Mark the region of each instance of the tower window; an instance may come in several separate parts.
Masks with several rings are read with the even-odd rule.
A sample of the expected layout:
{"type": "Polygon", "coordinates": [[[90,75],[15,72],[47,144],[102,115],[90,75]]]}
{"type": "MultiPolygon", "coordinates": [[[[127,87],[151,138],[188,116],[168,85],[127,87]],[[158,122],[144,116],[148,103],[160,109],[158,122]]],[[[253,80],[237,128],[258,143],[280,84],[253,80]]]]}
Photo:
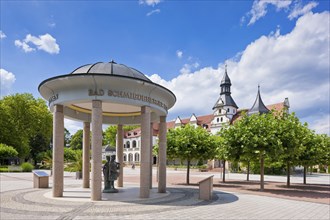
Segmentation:
{"type": "Polygon", "coordinates": [[[229,107],[227,110],[228,114],[230,111],[229,107]]]}
{"type": "Polygon", "coordinates": [[[223,118],[221,116],[220,120],[221,118],[221,122],[223,122],[223,118]]]}
{"type": "Polygon", "coordinates": [[[217,122],[219,122],[219,118],[217,118],[217,122]]]}

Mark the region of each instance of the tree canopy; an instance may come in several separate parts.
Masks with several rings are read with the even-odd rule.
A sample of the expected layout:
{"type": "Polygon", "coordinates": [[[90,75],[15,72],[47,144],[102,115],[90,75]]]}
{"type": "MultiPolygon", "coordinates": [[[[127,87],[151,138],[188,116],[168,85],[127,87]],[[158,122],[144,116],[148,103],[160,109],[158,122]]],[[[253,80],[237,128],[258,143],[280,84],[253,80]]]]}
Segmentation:
{"type": "Polygon", "coordinates": [[[82,149],[83,141],[83,130],[81,129],[79,129],[76,133],[71,136],[70,144],[70,148],[75,149],[82,149]]]}
{"type": "Polygon", "coordinates": [[[13,147],[18,152],[18,156],[22,159],[33,158],[34,160],[37,154],[49,148],[52,132],[52,115],[47,106],[45,101],[40,98],[36,99],[30,94],[24,93],[22,94],[16,94],[3,97],[0,101],[0,143],[3,143],[13,147]]]}
{"type": "Polygon", "coordinates": [[[186,181],[189,185],[189,174],[190,164],[193,159],[200,160],[204,160],[209,159],[214,157],[216,149],[215,144],[215,138],[211,134],[201,127],[195,127],[188,124],[183,127],[175,129],[170,129],[167,134],[167,154],[168,158],[178,158],[182,160],[187,160],[187,176],[186,181]]]}
{"type": "Polygon", "coordinates": [[[5,145],[5,144],[0,143],[0,161],[2,164],[2,161],[8,159],[13,158],[18,156],[18,153],[13,147],[5,145]]]}

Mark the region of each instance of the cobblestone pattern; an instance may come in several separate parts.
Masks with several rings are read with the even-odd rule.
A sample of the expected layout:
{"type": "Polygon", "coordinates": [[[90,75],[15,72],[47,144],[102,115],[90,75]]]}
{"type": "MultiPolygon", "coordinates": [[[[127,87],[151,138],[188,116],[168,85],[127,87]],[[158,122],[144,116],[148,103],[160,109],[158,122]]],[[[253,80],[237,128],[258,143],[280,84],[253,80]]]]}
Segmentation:
{"type": "Polygon", "coordinates": [[[138,200],[121,202],[117,201],[77,202],[58,200],[44,197],[44,194],[50,191],[50,189],[25,189],[5,192],[1,193],[0,216],[0,220],[15,219],[57,219],[61,220],[76,219],[181,219],[201,219],[205,220],[210,219],[261,219],[326,219],[330,218],[329,205],[297,201],[253,195],[224,193],[216,190],[211,201],[202,201],[198,199],[198,190],[192,188],[180,187],[178,188],[168,188],[169,195],[159,198],[143,200],[138,200]]]}

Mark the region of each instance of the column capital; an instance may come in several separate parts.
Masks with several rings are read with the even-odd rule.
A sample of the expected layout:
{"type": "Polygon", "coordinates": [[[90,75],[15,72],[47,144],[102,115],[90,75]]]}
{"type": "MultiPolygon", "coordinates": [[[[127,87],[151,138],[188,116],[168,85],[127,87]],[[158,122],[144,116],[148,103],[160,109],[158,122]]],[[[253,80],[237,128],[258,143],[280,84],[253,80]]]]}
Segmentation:
{"type": "Polygon", "coordinates": [[[142,114],[146,113],[150,113],[151,112],[151,108],[148,106],[141,106],[141,112],[142,114]]]}
{"type": "Polygon", "coordinates": [[[64,110],[63,105],[56,104],[55,106],[54,104],[54,112],[59,112],[63,113],[63,108],[64,110]]]}
{"type": "Polygon", "coordinates": [[[102,101],[100,100],[93,100],[92,103],[92,107],[95,108],[101,108],[102,106],[102,101]]]}

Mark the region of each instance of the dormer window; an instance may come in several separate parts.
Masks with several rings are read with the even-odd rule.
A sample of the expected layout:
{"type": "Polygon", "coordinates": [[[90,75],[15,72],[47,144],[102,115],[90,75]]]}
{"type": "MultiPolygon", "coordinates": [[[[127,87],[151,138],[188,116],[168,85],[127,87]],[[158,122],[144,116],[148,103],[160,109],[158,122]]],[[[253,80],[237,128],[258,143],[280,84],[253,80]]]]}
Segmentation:
{"type": "Polygon", "coordinates": [[[137,135],[137,132],[134,132],[134,135],[137,135]]]}

